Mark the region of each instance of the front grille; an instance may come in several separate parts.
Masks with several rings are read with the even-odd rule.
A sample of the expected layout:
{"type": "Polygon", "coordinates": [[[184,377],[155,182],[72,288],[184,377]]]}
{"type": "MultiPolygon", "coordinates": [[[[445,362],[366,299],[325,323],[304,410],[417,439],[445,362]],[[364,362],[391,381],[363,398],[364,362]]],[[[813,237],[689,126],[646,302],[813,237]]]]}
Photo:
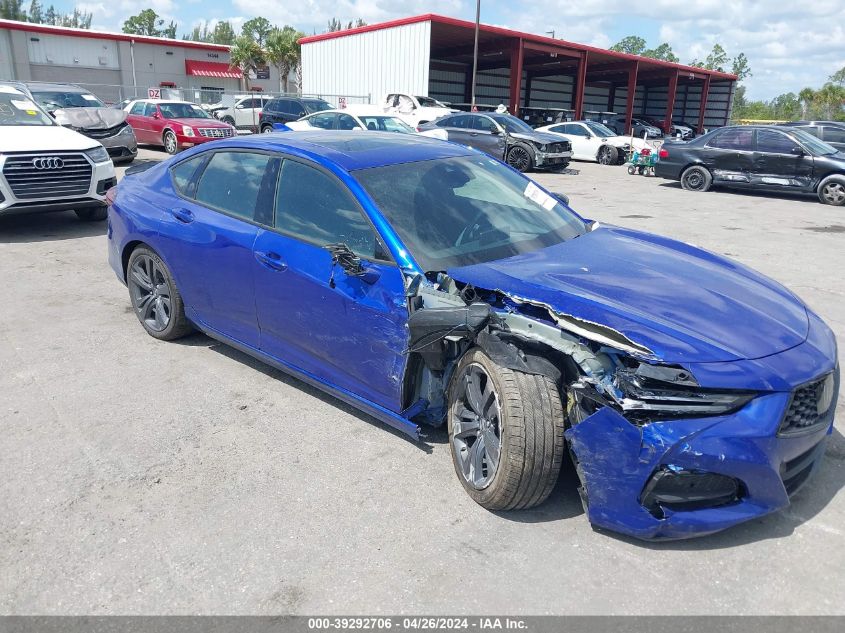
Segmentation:
{"type": "Polygon", "coordinates": [[[570,151],[571,145],[568,141],[564,142],[551,143],[547,145],[547,153],[560,153],[570,151]]]}
{"type": "Polygon", "coordinates": [[[199,128],[198,130],[201,136],[208,138],[227,138],[233,136],[233,130],[229,128],[199,128]]]}
{"type": "Polygon", "coordinates": [[[3,169],[3,175],[15,197],[21,200],[29,200],[83,195],[89,191],[94,167],[82,153],[51,152],[34,154],[18,154],[8,155],[3,169]],[[60,167],[41,169],[36,168],[34,160],[51,158],[60,159],[52,164],[60,163],[60,167]]]}
{"type": "Polygon", "coordinates": [[[828,423],[836,404],[836,393],[837,382],[835,373],[832,372],[820,378],[799,387],[793,392],[785,414],[779,428],[779,435],[789,435],[798,434],[815,429],[819,425],[828,423]]]}
{"type": "Polygon", "coordinates": [[[93,139],[100,139],[112,137],[119,133],[127,124],[123,123],[119,125],[110,128],[100,129],[86,129],[84,128],[75,130],[93,139]]]}

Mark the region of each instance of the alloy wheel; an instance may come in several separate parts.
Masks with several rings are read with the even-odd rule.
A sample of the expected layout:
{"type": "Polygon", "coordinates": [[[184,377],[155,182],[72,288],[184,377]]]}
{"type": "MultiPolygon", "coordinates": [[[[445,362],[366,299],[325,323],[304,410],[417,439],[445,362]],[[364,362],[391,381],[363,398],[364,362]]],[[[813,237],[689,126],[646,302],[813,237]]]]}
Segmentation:
{"type": "Polygon", "coordinates": [[[598,160],[599,164],[604,165],[609,165],[611,162],[610,155],[610,151],[608,147],[602,147],[599,153],[598,160]]]}
{"type": "Polygon", "coordinates": [[[167,328],[171,318],[171,290],[164,272],[151,256],[143,255],[134,260],[128,276],[128,282],[134,307],[143,323],[153,331],[160,332],[167,328]]]}
{"type": "Polygon", "coordinates": [[[167,132],[164,137],[164,142],[165,150],[170,154],[175,154],[177,149],[177,142],[175,136],[171,132],[167,132]]]}
{"type": "Polygon", "coordinates": [[[531,159],[527,151],[523,147],[517,146],[511,149],[508,154],[507,161],[510,166],[521,172],[525,171],[530,167],[531,159]]]}
{"type": "Polygon", "coordinates": [[[476,489],[483,489],[493,480],[499,464],[501,449],[501,410],[499,400],[490,377],[480,364],[474,363],[467,366],[459,379],[458,387],[459,391],[453,410],[452,433],[452,448],[457,458],[462,476],[469,485],[476,489]]]}
{"type": "Polygon", "coordinates": [[[830,182],[823,187],[821,192],[822,196],[827,203],[833,205],[842,205],[845,201],[845,186],[839,182],[830,182]]]}

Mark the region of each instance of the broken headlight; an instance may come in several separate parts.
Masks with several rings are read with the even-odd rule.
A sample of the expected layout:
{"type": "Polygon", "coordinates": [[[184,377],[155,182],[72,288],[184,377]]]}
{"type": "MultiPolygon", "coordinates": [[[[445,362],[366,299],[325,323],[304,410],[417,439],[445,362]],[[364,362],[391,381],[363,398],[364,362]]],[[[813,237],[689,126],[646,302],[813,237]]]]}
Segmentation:
{"type": "Polygon", "coordinates": [[[628,418],[643,421],[661,419],[723,415],[737,410],[749,402],[756,394],[748,391],[717,390],[700,387],[694,377],[686,369],[642,364],[635,369],[623,369],[616,372],[614,384],[622,396],[619,402],[628,418]]]}

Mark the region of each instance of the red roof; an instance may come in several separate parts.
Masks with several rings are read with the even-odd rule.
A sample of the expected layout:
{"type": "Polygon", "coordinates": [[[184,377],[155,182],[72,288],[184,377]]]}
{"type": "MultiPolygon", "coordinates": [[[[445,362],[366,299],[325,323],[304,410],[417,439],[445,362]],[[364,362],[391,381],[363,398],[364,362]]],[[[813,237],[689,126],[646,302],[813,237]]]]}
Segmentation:
{"type": "MultiPolygon", "coordinates": [[[[483,32],[555,46],[564,49],[594,53],[625,60],[643,62],[650,66],[663,66],[723,79],[736,80],[737,76],[730,74],[640,56],[617,52],[590,46],[490,25],[480,24],[479,30],[483,32]]],[[[337,38],[410,24],[429,21],[433,23],[455,26],[474,30],[475,22],[434,14],[424,14],[350,29],[308,36],[300,39],[299,43],[304,44],[337,38]]]]}
{"type": "Polygon", "coordinates": [[[115,41],[133,41],[137,43],[144,43],[186,48],[223,51],[229,52],[230,46],[209,43],[188,41],[159,37],[145,36],[123,33],[118,33],[30,23],[10,20],[0,19],[0,29],[5,29],[21,31],[95,39],[105,39],[115,41]]]}
{"type": "Polygon", "coordinates": [[[185,60],[186,73],[192,76],[241,79],[241,74],[238,70],[230,68],[227,63],[195,60],[185,60]]]}

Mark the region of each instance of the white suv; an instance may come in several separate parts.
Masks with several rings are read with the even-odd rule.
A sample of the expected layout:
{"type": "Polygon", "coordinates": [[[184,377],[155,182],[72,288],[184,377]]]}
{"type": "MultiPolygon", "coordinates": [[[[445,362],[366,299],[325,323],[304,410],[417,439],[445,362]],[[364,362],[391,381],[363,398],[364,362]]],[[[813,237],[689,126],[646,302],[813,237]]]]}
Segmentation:
{"type": "Polygon", "coordinates": [[[242,95],[236,96],[224,95],[220,104],[211,108],[216,118],[233,126],[240,130],[246,130],[257,133],[261,114],[264,107],[273,97],[265,95],[242,95]]]}
{"type": "Polygon", "coordinates": [[[107,152],[101,144],[94,140],[58,124],[25,94],[13,86],[0,84],[0,215],[20,213],[73,210],[81,220],[104,220],[107,216],[105,193],[116,184],[115,169],[107,152]]]}

